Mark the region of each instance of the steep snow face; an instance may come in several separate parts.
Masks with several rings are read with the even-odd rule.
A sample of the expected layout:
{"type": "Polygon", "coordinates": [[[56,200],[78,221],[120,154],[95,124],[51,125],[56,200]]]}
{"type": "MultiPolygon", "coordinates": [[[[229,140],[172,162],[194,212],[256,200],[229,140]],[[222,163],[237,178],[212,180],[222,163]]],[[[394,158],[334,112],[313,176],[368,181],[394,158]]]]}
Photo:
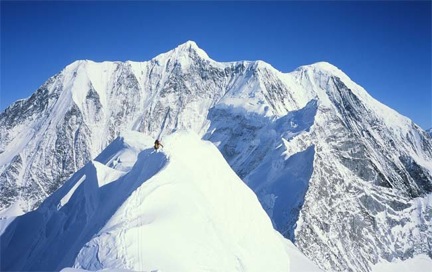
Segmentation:
{"type": "Polygon", "coordinates": [[[169,52],[143,63],[129,62],[124,63],[116,62],[95,63],[90,61],[78,61],[68,66],[60,73],[51,78],[34,93],[29,99],[16,102],[0,114],[0,178],[2,194],[1,205],[3,209],[20,198],[26,199],[28,206],[21,208],[27,211],[32,209],[57,188],[73,173],[96,155],[124,130],[138,130],[154,137],[160,137],[178,129],[191,129],[204,134],[208,125],[206,118],[208,110],[229,90],[236,89],[253,76],[247,70],[253,63],[236,63],[220,64],[208,59],[202,51],[191,41],[169,52]]]}
{"type": "Polygon", "coordinates": [[[314,144],[316,152],[314,160],[314,169],[295,233],[297,244],[307,256],[312,256],[327,270],[339,269],[347,271],[370,271],[370,264],[383,260],[406,259],[422,253],[431,255],[432,242],[429,238],[432,232],[430,212],[432,208],[429,198],[432,191],[431,165],[432,146],[430,140],[421,129],[410,121],[370,98],[362,89],[344,77],[336,77],[330,74],[325,78],[308,76],[311,67],[297,74],[300,80],[314,84],[326,91],[328,99],[327,103],[321,103],[313,126],[310,133],[300,135],[296,141],[314,144]],[[320,242],[312,244],[310,239],[315,239],[320,242]],[[322,248],[333,248],[329,252],[322,248]],[[337,242],[332,237],[338,237],[337,242]],[[315,254],[321,251],[325,254],[315,254]]]}
{"type": "Polygon", "coordinates": [[[131,193],[145,180],[160,170],[166,161],[161,154],[150,156],[151,151],[144,148],[151,146],[153,140],[138,134],[129,133],[114,141],[96,160],[89,163],[77,172],[58,190],[44,201],[38,209],[18,217],[11,222],[2,222],[2,225],[9,223],[1,237],[1,270],[25,270],[53,271],[57,270],[66,264],[71,264],[81,248],[106,222],[131,193]],[[147,160],[156,160],[157,162],[148,167],[138,164],[128,172],[122,171],[131,166],[131,160],[135,166],[138,157],[145,161],[142,157],[151,157],[147,160]],[[115,168],[111,162],[118,161],[115,168]]]}
{"type": "MultiPolygon", "coordinates": [[[[428,238],[432,233],[430,213],[432,206],[428,199],[432,189],[432,147],[430,139],[421,129],[409,120],[371,98],[366,92],[335,67],[325,62],[303,67],[290,74],[273,73],[283,85],[276,84],[270,76],[258,77],[265,91],[274,95],[283,94],[290,89],[301,89],[308,104],[292,91],[290,96],[292,108],[284,115],[282,111],[269,117],[258,111],[250,113],[247,106],[217,106],[210,110],[209,117],[211,125],[205,137],[215,143],[233,168],[256,193],[278,230],[297,244],[305,254],[328,270],[359,271],[370,271],[371,265],[382,260],[405,259],[424,253],[431,255],[432,241],[428,238]],[[266,82],[270,78],[272,83],[266,82]]],[[[266,74],[260,70],[258,74],[266,74]]]]}
{"type": "Polygon", "coordinates": [[[370,270],[369,263],[375,263],[380,260],[407,259],[419,253],[431,254],[431,242],[429,238],[432,230],[430,214],[432,204],[426,200],[430,191],[430,162],[430,143],[424,138],[419,142],[425,143],[423,148],[417,147],[418,141],[410,141],[411,135],[422,132],[405,128],[404,139],[397,140],[400,136],[392,136],[382,123],[379,118],[362,117],[363,122],[350,120],[346,117],[343,123],[328,114],[319,116],[309,137],[304,135],[296,141],[314,143],[317,154],[314,161],[314,172],[309,183],[309,188],[296,230],[297,244],[308,256],[313,257],[326,269],[331,270],[338,266],[341,270],[364,271],[370,270]],[[310,243],[312,238],[321,241],[314,244],[310,243]],[[413,162],[411,165],[406,165],[407,160],[413,162]],[[330,253],[323,248],[332,248],[330,253]],[[327,252],[323,254],[316,254],[316,252],[327,252]],[[338,237],[337,242],[332,237],[338,237]],[[411,147],[405,147],[411,143],[411,147]]]}
{"type": "Polygon", "coordinates": [[[168,160],[163,170],[147,181],[130,196],[99,233],[91,239],[81,251],[76,260],[74,267],[88,269],[103,269],[114,263],[119,267],[139,271],[200,271],[204,270],[233,271],[289,271],[289,258],[280,239],[272,227],[271,222],[261,207],[255,195],[236,175],[211,143],[200,142],[199,137],[185,134],[175,134],[165,139],[164,153],[168,160]],[[119,252],[112,252],[110,248],[119,248],[119,252]]]}
{"type": "Polygon", "coordinates": [[[278,119],[270,118],[257,114],[253,114],[231,107],[219,107],[210,111],[209,118],[211,122],[209,133],[204,136],[216,144],[234,169],[257,194],[267,212],[272,219],[276,228],[287,237],[294,241],[294,229],[313,170],[313,164],[315,150],[313,144],[306,146],[301,146],[287,154],[287,147],[290,141],[302,134],[307,133],[313,124],[317,109],[317,100],[312,100],[303,108],[297,111],[292,111],[278,119]]]}
{"type": "MultiPolygon", "coordinates": [[[[222,63],[214,62],[193,42],[188,42],[147,62],[103,62],[79,61],[72,64],[59,74],[50,79],[30,99],[18,101],[0,115],[0,178],[3,209],[16,202],[6,214],[31,210],[63,183],[71,174],[93,158],[122,131],[130,129],[140,131],[154,138],[164,138],[179,129],[191,129],[216,145],[235,172],[255,191],[277,230],[294,241],[301,250],[325,269],[349,271],[369,271],[372,265],[382,260],[405,259],[424,253],[432,255],[429,196],[432,191],[432,141],[430,135],[409,120],[374,99],[339,69],[325,62],[300,67],[291,73],[281,73],[262,61],[222,63]]],[[[120,164],[118,171],[128,171],[129,166],[120,164]]],[[[117,165],[117,159],[110,162],[117,165]]]]}
{"type": "Polygon", "coordinates": [[[1,270],[58,270],[67,266],[89,270],[112,269],[124,269],[136,271],[290,271],[290,254],[294,255],[294,263],[298,268],[302,263],[315,271],[319,270],[273,228],[271,222],[255,195],[235,174],[212,143],[201,141],[197,135],[188,133],[176,133],[166,138],[164,151],[156,152],[151,148],[152,141],[139,133],[129,133],[109,145],[97,159],[80,170],[57,191],[44,201],[38,209],[17,218],[9,225],[1,237],[1,270]]]}

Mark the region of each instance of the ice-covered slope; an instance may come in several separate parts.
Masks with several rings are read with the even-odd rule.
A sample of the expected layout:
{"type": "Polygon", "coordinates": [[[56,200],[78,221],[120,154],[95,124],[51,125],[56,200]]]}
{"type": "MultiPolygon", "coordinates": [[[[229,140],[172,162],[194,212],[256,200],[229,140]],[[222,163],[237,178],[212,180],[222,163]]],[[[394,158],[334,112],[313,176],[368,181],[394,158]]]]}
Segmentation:
{"type": "Polygon", "coordinates": [[[214,143],[234,170],[255,192],[278,230],[293,241],[301,250],[322,267],[330,270],[367,271],[377,262],[411,258],[419,254],[432,255],[432,231],[430,216],[431,205],[428,198],[432,190],[432,141],[430,136],[410,120],[372,98],[366,91],[333,65],[323,62],[301,67],[290,73],[281,73],[262,61],[221,63],[211,60],[194,42],[188,42],[147,62],[104,62],[78,61],[68,66],[60,73],[49,80],[29,99],[19,101],[0,114],[0,176],[1,204],[3,208],[15,203],[6,214],[32,209],[65,181],[74,172],[93,158],[123,130],[136,130],[144,132],[154,138],[167,135],[178,129],[190,129],[214,143]]]}
{"type": "Polygon", "coordinates": [[[0,200],[0,206],[3,210],[19,199],[26,199],[27,206],[21,207],[25,212],[31,210],[65,181],[74,172],[96,156],[105,147],[124,130],[135,130],[143,132],[154,137],[170,133],[177,129],[191,129],[201,134],[205,132],[208,125],[206,117],[209,109],[227,93],[244,87],[245,82],[253,78],[253,62],[218,63],[208,58],[194,42],[188,42],[147,62],[109,62],[97,63],[90,61],[77,61],[69,65],[62,71],[48,80],[28,99],[17,101],[0,114],[0,179],[2,196],[0,200]]]}
{"type": "Polygon", "coordinates": [[[93,161],[80,170],[36,210],[15,219],[1,237],[1,270],[56,270],[69,266],[90,270],[111,268],[143,271],[290,271],[290,254],[294,255],[294,265],[298,268],[303,262],[306,267],[317,270],[292,244],[273,229],[271,222],[254,194],[235,174],[218,151],[211,143],[201,141],[197,135],[183,132],[174,134],[166,138],[163,152],[156,152],[151,148],[152,140],[139,133],[130,132],[115,141],[93,161]]]}
{"type": "Polygon", "coordinates": [[[216,144],[234,169],[257,194],[277,229],[292,240],[307,255],[328,270],[357,271],[370,271],[372,263],[397,259],[408,259],[418,254],[432,255],[432,227],[430,214],[432,204],[429,200],[432,190],[432,141],[425,132],[406,118],[370,97],[365,90],[353,82],[342,71],[326,62],[302,67],[290,74],[282,74],[268,69],[258,70],[258,77],[265,89],[277,94],[286,93],[301,107],[291,109],[286,115],[272,116],[249,111],[242,106],[228,106],[219,104],[210,110],[209,117],[211,125],[205,137],[216,144]]]}

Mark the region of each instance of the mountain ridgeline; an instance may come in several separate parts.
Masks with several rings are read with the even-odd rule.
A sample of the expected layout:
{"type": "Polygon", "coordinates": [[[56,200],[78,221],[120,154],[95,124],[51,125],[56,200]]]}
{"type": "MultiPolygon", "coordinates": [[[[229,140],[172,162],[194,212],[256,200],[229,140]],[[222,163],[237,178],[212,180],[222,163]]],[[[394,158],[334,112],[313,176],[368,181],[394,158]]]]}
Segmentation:
{"type": "Polygon", "coordinates": [[[145,62],[106,62],[76,61],[48,80],[28,99],[17,101],[0,114],[0,162],[1,210],[20,209],[26,212],[34,209],[65,182],[68,178],[96,156],[123,131],[134,130],[155,138],[163,138],[179,130],[189,130],[214,143],[235,172],[256,194],[276,229],[295,244],[303,253],[325,270],[338,271],[370,271],[372,265],[382,260],[406,259],[421,254],[432,256],[432,139],[430,135],[410,120],[377,101],[339,69],[328,63],[323,62],[300,67],[291,73],[282,73],[263,61],[215,62],[193,42],[189,41],[170,51],[145,62]]]}

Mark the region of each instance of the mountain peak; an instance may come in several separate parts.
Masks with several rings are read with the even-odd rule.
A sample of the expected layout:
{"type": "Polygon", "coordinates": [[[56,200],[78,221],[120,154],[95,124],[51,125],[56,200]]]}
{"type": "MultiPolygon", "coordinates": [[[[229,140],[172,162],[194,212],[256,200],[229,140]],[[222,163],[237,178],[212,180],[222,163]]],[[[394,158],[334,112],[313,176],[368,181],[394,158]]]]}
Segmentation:
{"type": "Polygon", "coordinates": [[[198,45],[193,41],[189,40],[184,43],[177,46],[175,49],[168,52],[174,54],[178,56],[185,54],[189,56],[196,55],[203,59],[209,59],[209,57],[205,51],[198,47],[198,45]]]}
{"type": "Polygon", "coordinates": [[[69,64],[64,68],[65,69],[63,70],[68,72],[76,70],[79,66],[84,65],[87,63],[87,60],[76,60],[69,64]]]}
{"type": "MultiPolygon", "coordinates": [[[[222,256],[213,263],[230,259],[243,271],[283,271],[288,269],[259,268],[237,256],[256,257],[247,254],[252,247],[237,252],[238,243],[262,245],[262,229],[257,227],[254,212],[242,209],[250,206],[235,188],[242,185],[232,169],[254,190],[263,207],[278,230],[295,241],[299,248],[326,270],[369,271],[372,263],[387,259],[400,260],[428,252],[428,211],[432,190],[432,138],[408,119],[378,102],[335,66],[325,61],[300,67],[293,73],[279,73],[263,61],[216,62],[212,60],[192,41],[188,41],[146,62],[108,62],[76,61],[58,76],[51,78],[30,97],[0,115],[0,222],[1,241],[0,246],[1,270],[54,270],[60,267],[29,267],[30,263],[46,265],[43,260],[73,264],[72,252],[83,250],[80,265],[97,269],[110,262],[154,260],[176,256],[174,244],[183,247],[179,262],[185,264],[183,255],[194,264],[199,260],[208,261],[207,255],[222,256]],[[150,236],[145,242],[157,241],[155,251],[134,251],[142,244],[134,243],[138,227],[150,236]],[[49,207],[12,219],[20,210],[29,211],[52,193],[49,207]],[[128,240],[123,240],[124,232],[111,232],[111,226],[131,228],[128,240]],[[154,153],[153,144],[159,137],[166,148],[154,153]],[[104,225],[121,206],[125,207],[108,228],[104,225]],[[171,135],[183,130],[191,130],[200,136],[171,135]],[[189,255],[182,245],[197,245],[189,255]],[[28,233],[13,234],[33,224],[28,233]],[[76,172],[63,189],[55,190],[76,172]],[[116,245],[122,255],[104,245],[116,245]],[[76,171],[94,157],[88,168],[76,171]],[[232,242],[230,247],[223,248],[224,240],[232,242]],[[209,245],[210,252],[201,250],[203,245],[209,245]],[[160,230],[160,236],[153,236],[152,230],[160,230]],[[168,234],[167,244],[159,243],[168,234]],[[243,232],[255,229],[249,237],[243,232]],[[174,236],[184,241],[173,243],[174,236]],[[201,137],[213,143],[197,141],[201,137]],[[115,244],[104,238],[117,239],[115,244]],[[90,237],[96,237],[87,247],[90,237]],[[177,231],[169,231],[174,224],[177,231]],[[130,196],[129,205],[123,204],[130,196]]],[[[163,268],[140,266],[133,270],[150,271],[163,268]]],[[[221,266],[219,272],[236,270],[221,266]]]]}
{"type": "Polygon", "coordinates": [[[343,73],[339,68],[328,62],[322,61],[321,62],[317,62],[312,64],[301,66],[296,70],[311,70],[334,74],[343,73]]]}
{"type": "Polygon", "coordinates": [[[351,82],[354,84],[348,75],[346,74],[340,69],[334,65],[328,62],[322,61],[298,67],[295,71],[300,72],[310,72],[310,73],[319,75],[327,77],[331,77],[335,76],[339,78],[345,82],[349,84],[351,82]]]}
{"type": "Polygon", "coordinates": [[[339,68],[332,64],[328,62],[322,61],[321,62],[317,62],[310,65],[312,67],[314,67],[318,69],[327,70],[339,70],[339,68]]]}
{"type": "Polygon", "coordinates": [[[177,46],[177,49],[184,50],[182,49],[187,50],[193,49],[194,50],[198,50],[200,49],[196,43],[195,41],[189,40],[184,43],[177,46]]]}

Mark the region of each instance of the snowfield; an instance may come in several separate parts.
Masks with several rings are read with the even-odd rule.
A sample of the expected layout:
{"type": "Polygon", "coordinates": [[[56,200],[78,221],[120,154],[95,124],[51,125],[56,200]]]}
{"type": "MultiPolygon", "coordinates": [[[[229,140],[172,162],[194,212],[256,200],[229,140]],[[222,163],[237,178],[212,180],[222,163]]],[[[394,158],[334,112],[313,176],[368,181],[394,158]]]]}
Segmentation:
{"type": "MultiPolygon", "coordinates": [[[[2,267],[19,270],[51,270],[73,267],[79,269],[132,268],[167,269],[190,269],[191,263],[211,267],[251,270],[265,266],[268,272],[272,266],[295,269],[296,257],[285,258],[286,239],[281,244],[268,229],[272,226],[322,269],[328,271],[371,272],[377,264],[401,264],[422,256],[432,256],[432,137],[406,117],[379,102],[341,70],[325,61],[303,66],[286,74],[261,61],[216,62],[191,40],[174,49],[143,62],[110,62],[76,61],[49,79],[30,98],[17,101],[0,114],[0,223],[2,267]],[[166,149],[154,154],[152,146],[155,138],[163,138],[166,149]],[[179,131],[192,131],[195,136],[181,134],[169,136],[179,131]]],[[[306,268],[302,260],[299,270],[306,268]]]]}
{"type": "Polygon", "coordinates": [[[156,153],[152,147],[152,139],[136,132],[128,132],[108,146],[96,159],[77,172],[68,182],[45,201],[39,209],[16,218],[7,228],[1,238],[2,270],[57,270],[68,267],[62,271],[87,270],[104,270],[108,269],[142,271],[288,271],[292,268],[308,267],[311,271],[321,271],[276,230],[252,190],[247,187],[229,166],[218,150],[212,143],[200,140],[198,135],[188,132],[177,132],[163,140],[164,148],[156,153]]]}
{"type": "Polygon", "coordinates": [[[377,264],[372,267],[372,272],[407,272],[420,271],[418,272],[425,271],[429,271],[432,267],[432,260],[429,256],[425,255],[418,255],[413,258],[402,261],[398,260],[393,262],[382,262],[377,264]]]}

